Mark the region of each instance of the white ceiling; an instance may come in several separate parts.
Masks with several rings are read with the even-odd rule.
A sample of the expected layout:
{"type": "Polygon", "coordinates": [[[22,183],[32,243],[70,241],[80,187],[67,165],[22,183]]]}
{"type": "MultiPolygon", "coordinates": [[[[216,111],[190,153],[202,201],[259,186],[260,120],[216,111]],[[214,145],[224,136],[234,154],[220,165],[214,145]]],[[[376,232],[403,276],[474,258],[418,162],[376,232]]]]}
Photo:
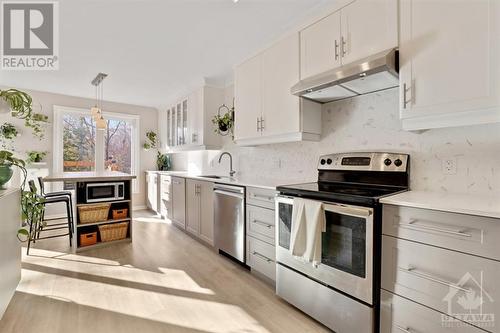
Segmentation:
{"type": "Polygon", "coordinates": [[[240,0],[237,4],[229,0],[60,0],[60,69],[56,71],[0,71],[0,85],[58,93],[82,97],[94,97],[94,90],[90,82],[98,72],[109,73],[104,86],[104,100],[148,106],[161,107],[171,102],[170,99],[205,78],[219,82],[230,79],[232,67],[310,16],[316,15],[337,0],[240,0]]]}

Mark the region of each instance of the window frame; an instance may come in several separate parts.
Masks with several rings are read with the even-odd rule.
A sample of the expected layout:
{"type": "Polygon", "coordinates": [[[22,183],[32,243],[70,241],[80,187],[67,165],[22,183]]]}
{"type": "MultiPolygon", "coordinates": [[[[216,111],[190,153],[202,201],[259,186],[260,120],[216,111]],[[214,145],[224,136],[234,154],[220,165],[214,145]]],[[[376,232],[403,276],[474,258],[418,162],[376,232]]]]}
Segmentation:
{"type": "MultiPolygon", "coordinates": [[[[53,161],[52,170],[54,174],[64,174],[63,161],[63,116],[69,114],[79,116],[90,116],[90,109],[77,108],[64,106],[54,105],[53,108],[53,161]]],[[[104,118],[109,118],[126,121],[132,123],[131,144],[131,175],[137,176],[140,166],[140,116],[135,114],[120,113],[116,112],[102,111],[104,118]]],[[[95,154],[95,172],[104,172],[104,131],[96,130],[95,154]]],[[[139,177],[132,181],[132,193],[139,193],[140,185],[139,177]]]]}

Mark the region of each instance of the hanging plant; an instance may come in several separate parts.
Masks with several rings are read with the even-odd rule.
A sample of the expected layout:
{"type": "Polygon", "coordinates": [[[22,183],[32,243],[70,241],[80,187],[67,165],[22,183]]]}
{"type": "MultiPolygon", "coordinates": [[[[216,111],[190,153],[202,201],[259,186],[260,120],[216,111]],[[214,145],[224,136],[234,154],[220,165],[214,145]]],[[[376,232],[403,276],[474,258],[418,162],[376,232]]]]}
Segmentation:
{"type": "Polygon", "coordinates": [[[32,134],[40,140],[44,139],[45,133],[45,127],[44,127],[48,122],[48,116],[45,115],[40,113],[32,113],[31,117],[25,118],[25,126],[32,129],[32,134]]]}
{"type": "Polygon", "coordinates": [[[234,105],[230,110],[224,103],[218,110],[218,114],[213,117],[212,122],[215,126],[214,132],[220,135],[225,136],[233,132],[234,122],[234,105]],[[220,111],[226,111],[222,115],[220,111]]]}
{"type": "Polygon", "coordinates": [[[157,134],[153,131],[148,131],[146,134],[146,142],[143,144],[143,148],[146,150],[154,149],[157,148],[157,134]]]}
{"type": "Polygon", "coordinates": [[[16,89],[9,89],[7,90],[0,90],[0,98],[3,102],[2,109],[1,107],[3,113],[10,111],[14,117],[21,119],[26,119],[30,117],[32,113],[32,100],[31,96],[26,93],[16,89]]]}

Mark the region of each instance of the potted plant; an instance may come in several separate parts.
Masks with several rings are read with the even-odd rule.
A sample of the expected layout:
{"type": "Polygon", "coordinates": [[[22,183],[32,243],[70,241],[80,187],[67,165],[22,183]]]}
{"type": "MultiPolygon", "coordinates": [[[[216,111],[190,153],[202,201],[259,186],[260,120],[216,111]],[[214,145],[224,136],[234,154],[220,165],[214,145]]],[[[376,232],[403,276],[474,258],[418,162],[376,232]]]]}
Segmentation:
{"type": "Polygon", "coordinates": [[[47,152],[46,151],[40,152],[42,151],[29,151],[28,153],[28,157],[27,162],[32,163],[37,163],[42,162],[43,158],[47,155],[47,152]]]}
{"type": "Polygon", "coordinates": [[[6,90],[0,90],[0,113],[4,113],[11,112],[11,115],[16,118],[25,120],[25,126],[32,129],[33,135],[41,139],[44,137],[44,133],[42,125],[48,122],[48,118],[46,115],[39,113],[34,113],[33,108],[32,99],[30,95],[22,91],[15,89],[8,89],[6,90]]]}
{"type": "Polygon", "coordinates": [[[13,139],[19,135],[19,133],[17,129],[13,124],[9,123],[5,123],[0,126],[0,137],[8,140],[12,140],[13,139]]]}
{"type": "Polygon", "coordinates": [[[4,186],[11,178],[13,174],[12,166],[16,166],[20,168],[25,170],[25,162],[22,160],[14,157],[12,152],[4,150],[0,150],[0,189],[5,189],[4,186]]]}
{"type": "Polygon", "coordinates": [[[170,155],[166,154],[161,154],[159,151],[157,154],[157,166],[158,170],[163,171],[167,171],[171,169],[171,160],[170,155]]]}
{"type": "Polygon", "coordinates": [[[219,109],[217,114],[213,117],[212,122],[215,126],[214,132],[220,135],[224,136],[232,132],[234,124],[233,113],[234,115],[234,108],[229,109],[224,103],[219,109]],[[227,110],[222,115],[221,110],[227,110]]]}
{"type": "Polygon", "coordinates": [[[157,134],[153,131],[148,131],[146,134],[146,141],[143,145],[143,148],[146,150],[157,148],[157,134]]]}

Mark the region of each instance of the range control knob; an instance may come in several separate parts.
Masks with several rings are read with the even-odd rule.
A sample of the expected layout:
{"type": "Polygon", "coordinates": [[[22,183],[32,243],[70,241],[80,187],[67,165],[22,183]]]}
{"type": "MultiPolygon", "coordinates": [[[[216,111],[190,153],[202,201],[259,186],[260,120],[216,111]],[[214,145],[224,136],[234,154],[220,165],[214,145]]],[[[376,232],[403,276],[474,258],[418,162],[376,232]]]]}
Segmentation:
{"type": "Polygon", "coordinates": [[[400,159],[396,159],[394,162],[395,166],[400,167],[403,163],[400,159]]]}
{"type": "Polygon", "coordinates": [[[326,161],[325,159],[321,159],[320,162],[321,165],[323,165],[327,162],[326,161]]]}
{"type": "Polygon", "coordinates": [[[388,158],[384,160],[384,164],[387,166],[390,166],[392,163],[391,159],[388,158]]]}
{"type": "Polygon", "coordinates": [[[328,158],[326,163],[329,165],[332,164],[332,159],[328,158]]]}

